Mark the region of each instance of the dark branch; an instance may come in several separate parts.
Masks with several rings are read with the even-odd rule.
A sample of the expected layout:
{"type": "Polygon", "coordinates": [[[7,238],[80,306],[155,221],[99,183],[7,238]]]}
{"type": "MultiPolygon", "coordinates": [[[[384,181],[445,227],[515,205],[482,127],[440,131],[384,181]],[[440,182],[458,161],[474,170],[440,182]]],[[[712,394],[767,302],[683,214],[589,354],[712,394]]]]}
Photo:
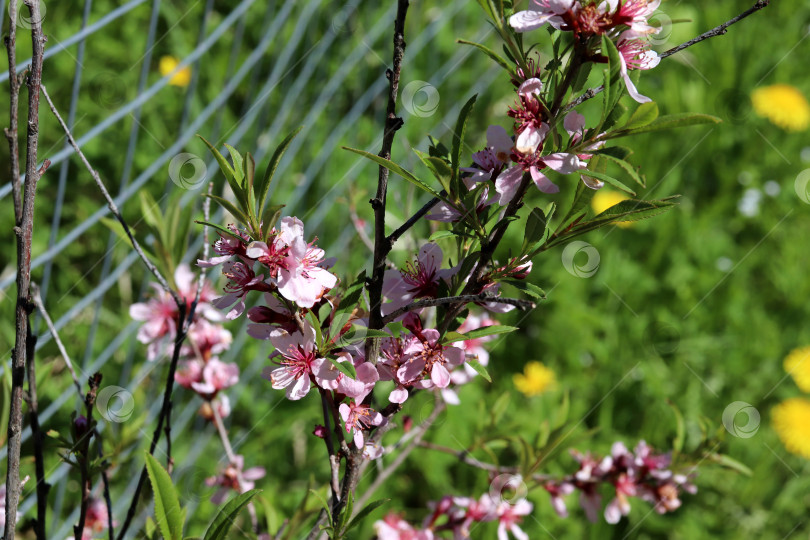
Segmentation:
{"type": "MultiPolygon", "coordinates": [[[[768,6],[771,0],[758,0],[753,6],[741,14],[710,30],[692,39],[662,53],[659,56],[663,59],[705,40],[725,34],[730,26],[744,19],[754,13],[768,6]]],[[[604,85],[587,90],[563,109],[563,114],[569,111],[584,102],[596,96],[604,90],[604,85]]]]}
{"type": "Polygon", "coordinates": [[[449,304],[486,303],[495,303],[511,305],[523,310],[532,309],[536,307],[534,303],[530,301],[518,299],[497,297],[489,293],[480,293],[450,297],[438,298],[431,298],[419,300],[398,309],[383,318],[383,323],[387,324],[394,321],[402,315],[408,312],[423,308],[449,304]]]}
{"type": "MultiPolygon", "coordinates": [[[[17,143],[17,99],[15,94],[19,89],[13,50],[14,38],[7,40],[11,89],[11,115],[12,127],[7,133],[11,149],[12,186],[14,193],[17,257],[15,328],[15,346],[12,353],[11,389],[8,430],[4,538],[15,538],[18,506],[21,492],[20,471],[20,459],[22,428],[22,403],[27,351],[31,338],[29,330],[29,315],[31,311],[29,297],[34,209],[37,184],[40,177],[37,160],[39,121],[39,101],[45,38],[42,32],[39,0],[25,0],[31,19],[32,55],[31,69],[27,79],[28,95],[28,106],[26,162],[27,179],[22,195],[19,174],[19,149],[17,143]]],[[[10,29],[13,37],[16,23],[16,9],[10,11],[10,29]]]]}

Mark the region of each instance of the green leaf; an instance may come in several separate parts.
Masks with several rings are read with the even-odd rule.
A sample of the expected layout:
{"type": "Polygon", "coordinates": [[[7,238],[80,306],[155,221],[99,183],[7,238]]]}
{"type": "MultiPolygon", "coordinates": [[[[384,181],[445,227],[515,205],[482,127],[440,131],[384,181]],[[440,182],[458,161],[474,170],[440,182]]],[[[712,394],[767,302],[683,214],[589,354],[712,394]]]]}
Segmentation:
{"type": "Polygon", "coordinates": [[[356,371],[354,367],[351,362],[340,362],[335,358],[331,355],[327,355],[327,360],[339,371],[352,379],[356,379],[357,377],[356,371]]]}
{"type": "Polygon", "coordinates": [[[497,325],[493,325],[491,326],[487,326],[466,332],[466,340],[479,338],[492,335],[496,335],[508,333],[518,330],[517,327],[497,325]]]}
{"type": "Polygon", "coordinates": [[[437,198],[445,200],[441,195],[417,178],[414,175],[397,164],[389,160],[369,152],[344,146],[343,149],[350,151],[367,158],[397,174],[413,184],[417,187],[437,198]]]}
{"type": "Polygon", "coordinates": [[[600,154],[601,157],[617,165],[633,179],[637,183],[643,187],[646,187],[646,183],[644,179],[635,167],[623,159],[617,158],[609,154],[600,154]]]}
{"type": "Polygon", "coordinates": [[[450,344],[462,341],[469,339],[467,335],[465,334],[454,331],[450,331],[445,334],[442,339],[441,344],[444,345],[450,344]]]}
{"type": "Polygon", "coordinates": [[[643,127],[649,124],[658,118],[659,110],[657,103],[652,102],[640,104],[622,128],[623,129],[631,129],[643,127]]]}
{"type": "MultiPolygon", "coordinates": [[[[278,146],[275,150],[268,164],[264,174],[260,182],[255,185],[256,205],[257,213],[263,214],[263,209],[272,179],[283,155],[293,140],[304,126],[301,126],[286,137],[278,146]]],[[[264,226],[271,226],[265,222],[264,226]]]]}
{"type": "Polygon", "coordinates": [[[486,380],[486,381],[491,383],[492,381],[491,377],[485,367],[476,360],[471,358],[466,358],[466,364],[468,365],[486,380]]]}
{"type": "Polygon", "coordinates": [[[604,138],[615,138],[619,137],[682,127],[705,124],[716,124],[721,122],[721,119],[710,115],[691,113],[679,113],[660,117],[649,124],[635,129],[627,130],[620,130],[607,134],[604,138]]]}
{"type": "Polygon", "coordinates": [[[152,455],[145,452],[147,472],[153,489],[155,501],[155,519],[164,540],[182,540],[183,526],[182,512],[176,490],[168,473],[152,455]]]}
{"type": "MultiPolygon", "coordinates": [[[[119,238],[119,240],[123,241],[127,244],[130,244],[130,240],[124,231],[120,223],[115,219],[105,217],[101,217],[100,220],[105,226],[119,238]]],[[[130,230],[134,233],[132,226],[130,226],[130,230]]]]}
{"type": "Polygon", "coordinates": [[[323,347],[323,337],[322,332],[321,323],[318,319],[317,314],[313,311],[308,311],[305,317],[312,327],[315,333],[316,343],[319,349],[323,347]]]}
{"type": "Polygon", "coordinates": [[[593,171],[586,170],[578,171],[581,176],[586,176],[591,177],[604,182],[613,186],[634,196],[636,195],[636,193],[620,181],[606,174],[600,173],[593,171]]]}
{"type": "Polygon", "coordinates": [[[493,50],[481,44],[465,40],[460,39],[456,41],[458,43],[472,46],[480,50],[508,72],[512,75],[514,68],[506,60],[493,50]]]}
{"type": "Polygon", "coordinates": [[[545,213],[539,208],[534,208],[527,218],[524,234],[524,238],[522,251],[525,253],[532,246],[543,239],[545,234],[547,225],[545,213]]]}
{"type": "Polygon", "coordinates": [[[750,468],[735,459],[723,454],[714,453],[707,457],[711,460],[720,465],[736,471],[746,476],[751,477],[753,474],[750,468]]]}
{"type": "Polygon", "coordinates": [[[452,184],[452,191],[447,190],[453,200],[462,192],[462,187],[459,170],[461,157],[462,148],[464,141],[467,120],[472,111],[478,95],[474,94],[463,106],[459,114],[453,134],[453,138],[451,154],[452,184]]]}
{"type": "Polygon", "coordinates": [[[221,197],[207,193],[203,195],[210,198],[216,202],[224,209],[231,214],[244,225],[248,226],[249,222],[247,216],[231,202],[221,197]]]}
{"type": "Polygon", "coordinates": [[[438,157],[427,155],[415,149],[414,151],[423,163],[430,169],[434,176],[440,183],[445,191],[450,194],[452,171],[450,165],[443,159],[438,157]]]}
{"type": "Polygon", "coordinates": [[[432,242],[448,238],[453,238],[457,236],[455,232],[451,230],[439,230],[434,233],[429,237],[429,241],[432,242]]]}
{"type": "Polygon", "coordinates": [[[209,142],[204,138],[198,135],[198,136],[208,147],[211,152],[215,157],[230,187],[239,201],[243,201],[246,195],[243,190],[237,178],[236,172],[234,170],[223,155],[209,142]]]}
{"type": "Polygon", "coordinates": [[[144,221],[158,233],[158,234],[165,229],[161,212],[158,204],[152,196],[146,191],[139,191],[140,206],[144,221]]]}
{"type": "Polygon", "coordinates": [[[267,242],[274,227],[281,215],[282,209],[287,205],[281,204],[279,205],[270,205],[266,207],[262,213],[261,219],[262,227],[264,227],[263,235],[264,235],[263,241],[267,242]]]}
{"type": "Polygon", "coordinates": [[[344,532],[347,532],[358,525],[372,512],[390,500],[391,499],[379,499],[381,500],[374,501],[365,506],[349,523],[344,532]]]}
{"type": "Polygon", "coordinates": [[[537,300],[546,300],[546,294],[543,289],[525,280],[513,279],[505,280],[505,282],[537,300]]]}
{"type": "Polygon", "coordinates": [[[262,491],[257,489],[251,490],[240,494],[232,499],[222,507],[208,528],[204,536],[203,540],[225,540],[236,518],[243,508],[248,505],[251,499],[262,491]]]}
{"type": "Polygon", "coordinates": [[[243,181],[244,177],[243,163],[243,159],[241,155],[235,148],[230,145],[226,143],[224,145],[228,151],[231,157],[233,164],[234,177],[238,184],[244,189],[244,185],[243,181]]]}
{"type": "Polygon", "coordinates": [[[202,220],[195,220],[194,222],[198,224],[207,226],[211,227],[224,234],[240,240],[240,242],[245,243],[245,241],[240,236],[235,234],[230,230],[220,225],[209,222],[202,220]]]}

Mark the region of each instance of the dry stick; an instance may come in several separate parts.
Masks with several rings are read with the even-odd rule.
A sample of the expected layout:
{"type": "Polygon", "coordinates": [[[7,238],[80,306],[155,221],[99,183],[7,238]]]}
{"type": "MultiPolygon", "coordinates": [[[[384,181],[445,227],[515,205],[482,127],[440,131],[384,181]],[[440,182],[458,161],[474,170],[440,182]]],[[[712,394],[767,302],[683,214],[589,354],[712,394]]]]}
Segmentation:
{"type": "MultiPolygon", "coordinates": [[[[27,181],[20,199],[21,183],[18,169],[12,173],[12,182],[15,193],[15,232],[17,248],[17,292],[15,322],[16,329],[15,344],[12,355],[12,383],[9,413],[4,538],[10,539],[15,538],[18,505],[21,491],[20,474],[20,458],[22,427],[22,399],[25,374],[30,306],[29,291],[31,264],[31,250],[35,197],[38,180],[50,162],[46,162],[40,171],[37,167],[37,157],[39,118],[39,92],[41,83],[43,55],[45,39],[42,32],[38,0],[25,0],[31,16],[32,56],[31,70],[28,76],[28,111],[26,165],[27,181]]],[[[19,148],[11,141],[12,168],[19,148]]],[[[12,107],[16,106],[15,87],[12,82],[12,107]]],[[[16,11],[10,22],[12,33],[16,22],[16,11]]],[[[7,134],[16,140],[16,126],[12,126],[13,130],[7,134]]],[[[18,77],[14,71],[10,71],[10,81],[18,77]]],[[[12,108],[12,122],[16,123],[16,112],[12,108]]],[[[9,57],[13,57],[15,53],[10,48],[9,57]]]]}
{"type": "Polygon", "coordinates": [[[111,212],[122,226],[134,249],[149,270],[155,277],[163,289],[172,296],[179,309],[185,302],[176,291],[171,288],[168,282],[146,255],[132,233],[129,227],[98,173],[91,165],[79,147],[68,127],[57,110],[44,85],[41,90],[53,114],[54,114],[66,135],[68,141],[79,156],[85,167],[90,173],[105,199],[111,212]]]}
{"type": "Polygon", "coordinates": [[[37,284],[31,282],[30,286],[31,292],[31,297],[40,315],[43,319],[62,356],[67,368],[71,375],[80,398],[83,399],[83,391],[77,375],[69,356],[63,343],[59,336],[51,318],[48,313],[41,298],[40,290],[37,284]]]}
{"type": "MultiPolygon", "coordinates": [[[[90,434],[96,432],[88,430],[87,434],[82,434],[81,446],[77,453],[77,459],[81,474],[81,484],[82,490],[79,522],[74,528],[74,536],[75,540],[82,540],[90,499],[91,483],[91,479],[89,467],[90,460],[89,449],[89,445],[91,438],[90,434]]],[[[102,377],[100,373],[95,373],[88,381],[90,389],[85,398],[86,416],[87,428],[92,422],[92,414],[98,390],[102,377]]]]}
{"type": "Polygon", "coordinates": [[[489,293],[482,293],[478,294],[473,294],[449,297],[435,298],[430,298],[419,300],[398,309],[383,318],[384,325],[392,322],[402,315],[408,312],[423,308],[456,303],[495,303],[511,305],[523,310],[534,309],[537,305],[530,301],[520,299],[497,297],[489,293]]]}
{"type": "Polygon", "coordinates": [[[46,530],[47,498],[50,486],[46,481],[44,466],[44,446],[42,433],[39,422],[35,362],[35,352],[37,336],[32,335],[30,323],[27,330],[27,362],[28,394],[27,399],[34,450],[37,500],[37,517],[34,524],[35,532],[38,540],[46,540],[46,530]]]}
{"type": "MultiPolygon", "coordinates": [[[[661,59],[666,58],[698,43],[711,38],[726,34],[728,27],[744,19],[754,13],[768,6],[771,0],[758,0],[753,6],[739,15],[696,37],[664,52],[659,55],[661,59]]],[[[604,90],[604,85],[589,89],[584,93],[565,107],[563,113],[567,112],[584,102],[596,96],[604,90]]]]}
{"type": "MultiPolygon", "coordinates": [[[[227,457],[232,465],[236,468],[240,494],[245,491],[243,487],[245,482],[241,471],[237,466],[237,461],[236,456],[232,448],[228,435],[221,417],[218,410],[217,404],[210,402],[214,423],[224,448],[227,457]]],[[[251,525],[254,532],[258,533],[258,521],[256,512],[252,502],[248,502],[248,509],[251,521],[251,525]]]]}
{"type": "Polygon", "coordinates": [[[12,186],[15,217],[15,224],[20,226],[22,217],[21,184],[19,174],[18,111],[18,103],[20,83],[16,70],[16,28],[18,15],[17,10],[17,1],[9,3],[8,11],[10,19],[9,34],[5,39],[8,57],[10,93],[10,126],[4,130],[10,149],[10,177],[12,186]]]}
{"type": "Polygon", "coordinates": [[[445,403],[441,400],[437,392],[436,399],[436,405],[428,418],[417,428],[418,432],[406,447],[398,453],[395,459],[378,474],[374,481],[353,506],[355,513],[364,508],[366,504],[375,491],[380,488],[385,481],[399,468],[416,446],[420,444],[422,438],[441,413],[446,407],[445,403]]]}
{"type": "MultiPolygon", "coordinates": [[[[32,301],[38,310],[59,350],[71,375],[79,397],[82,401],[85,398],[78,377],[65,347],[47,311],[41,298],[39,286],[32,282],[30,285],[32,301]]],[[[112,513],[112,503],[109,488],[109,480],[106,468],[107,463],[106,459],[102,464],[101,474],[103,482],[103,488],[105,501],[107,506],[108,522],[108,532],[111,540],[114,538],[114,529],[112,513]]],[[[93,434],[97,441],[99,457],[103,457],[103,452],[101,436],[97,429],[94,429],[93,434]]],[[[29,374],[29,381],[32,377],[29,374]]]]}

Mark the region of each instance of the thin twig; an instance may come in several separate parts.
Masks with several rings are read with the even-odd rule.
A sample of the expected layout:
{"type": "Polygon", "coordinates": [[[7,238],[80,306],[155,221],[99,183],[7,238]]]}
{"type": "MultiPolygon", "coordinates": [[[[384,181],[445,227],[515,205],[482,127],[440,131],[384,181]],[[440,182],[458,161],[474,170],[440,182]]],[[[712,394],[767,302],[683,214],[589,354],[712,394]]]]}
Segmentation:
{"type": "Polygon", "coordinates": [[[169,283],[144,252],[120,212],[115,202],[98,173],[91,165],[77,144],[70,130],[56,108],[44,85],[41,90],[50,108],[64,131],[69,142],[79,156],[85,167],[90,173],[104,197],[111,212],[121,225],[136,252],[164,290],[171,295],[178,307],[185,304],[179,293],[170,287],[169,283]]]}
{"type": "MultiPolygon", "coordinates": [[[[81,475],[81,497],[79,523],[74,527],[74,536],[75,540],[82,540],[90,501],[91,486],[92,482],[90,467],[90,442],[95,431],[90,429],[83,437],[76,453],[81,475]]],[[[100,373],[95,373],[88,381],[90,389],[85,398],[85,418],[88,428],[93,424],[92,416],[97,394],[102,377],[100,373]]]]}
{"type": "Polygon", "coordinates": [[[449,297],[421,299],[396,310],[384,317],[383,321],[384,325],[394,321],[402,315],[408,312],[428,307],[458,303],[462,304],[473,303],[494,303],[510,305],[514,306],[522,310],[534,309],[537,305],[530,301],[519,299],[499,297],[495,296],[490,293],[482,293],[478,294],[473,294],[449,297]]]}
{"type": "Polygon", "coordinates": [[[32,299],[40,315],[43,319],[62,356],[67,368],[71,375],[80,398],[84,398],[81,384],[65,347],[56,329],[54,324],[45,307],[40,294],[40,290],[37,284],[31,283],[30,287],[32,299]]]}
{"type": "Polygon", "coordinates": [[[444,402],[437,393],[435,406],[429,417],[416,428],[417,432],[405,448],[400,451],[392,462],[381,471],[370,486],[354,504],[355,514],[364,507],[370,498],[401,465],[417,445],[419,445],[427,431],[446,407],[444,402]]]}
{"type": "MultiPolygon", "coordinates": [[[[20,458],[22,427],[22,400],[25,375],[30,307],[29,295],[34,209],[37,184],[49,161],[40,170],[37,166],[39,119],[39,101],[45,38],[42,33],[39,0],[24,0],[31,16],[32,62],[27,82],[28,92],[28,106],[26,168],[27,180],[23,191],[21,187],[17,160],[19,151],[15,142],[10,141],[12,169],[12,181],[15,192],[15,231],[17,250],[17,293],[15,315],[15,345],[12,355],[11,389],[8,430],[4,538],[10,539],[15,538],[18,506],[21,492],[20,471],[20,458]]],[[[16,123],[16,86],[12,83],[12,122],[16,123]]],[[[11,60],[15,52],[9,49],[11,81],[16,80],[16,64],[11,60]]],[[[17,22],[15,10],[10,23],[12,33],[17,22]]],[[[16,140],[16,129],[13,125],[7,136],[16,140]]],[[[13,46],[10,39],[7,47],[13,46]]]]}
{"type": "MultiPolygon", "coordinates": [[[[768,6],[771,0],[758,0],[751,8],[720,25],[690,40],[659,54],[660,58],[663,59],[673,55],[685,49],[710,38],[726,34],[728,27],[744,19],[754,13],[768,6]]],[[[596,96],[604,90],[604,85],[602,85],[588,90],[567,105],[563,110],[563,114],[569,111],[584,102],[596,96]]]]}
{"type": "MultiPolygon", "coordinates": [[[[210,406],[212,411],[213,420],[229,462],[233,465],[236,470],[236,475],[240,493],[246,492],[244,487],[245,483],[241,469],[237,464],[237,459],[229,439],[228,434],[218,410],[218,404],[210,402],[210,406]]],[[[254,532],[258,534],[258,519],[253,502],[248,502],[248,509],[251,521],[251,525],[254,532]]]]}
{"type": "MultiPolygon", "coordinates": [[[[408,230],[430,211],[441,199],[433,198],[424,205],[404,223],[387,237],[386,240],[391,249],[395,242],[408,230]]],[[[443,189],[441,195],[445,197],[446,193],[443,189]]]]}
{"type": "Polygon", "coordinates": [[[10,106],[10,125],[4,132],[9,144],[10,152],[10,176],[12,187],[15,216],[15,224],[20,226],[22,219],[21,182],[19,172],[18,109],[18,105],[20,86],[19,78],[16,72],[16,32],[18,13],[18,2],[10,2],[8,8],[8,13],[10,18],[9,33],[5,40],[8,58],[10,106]]]}

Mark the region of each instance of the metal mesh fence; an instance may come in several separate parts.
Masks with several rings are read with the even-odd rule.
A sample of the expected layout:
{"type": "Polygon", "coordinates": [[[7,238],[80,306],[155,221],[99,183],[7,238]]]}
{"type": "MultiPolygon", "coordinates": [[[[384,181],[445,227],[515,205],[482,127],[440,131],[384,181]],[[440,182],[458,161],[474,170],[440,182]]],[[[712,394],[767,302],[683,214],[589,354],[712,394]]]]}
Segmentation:
{"type": "MultiPolygon", "coordinates": [[[[48,6],[44,26],[48,39],[43,82],[54,96],[78,142],[105,179],[118,204],[137,229],[140,219],[135,201],[139,190],[149,190],[164,207],[179,188],[168,181],[167,168],[173,157],[187,150],[198,132],[212,141],[250,149],[261,164],[270,149],[298,124],[305,127],[288,150],[275,177],[295,177],[295,183],[274,183],[272,196],[287,204],[284,214],[300,216],[328,253],[341,253],[357,233],[337,203],[353,188],[374,178],[374,168],[360,160],[338,155],[342,143],[377,152],[381,140],[354,141],[356,126],[367,117],[380,126],[387,84],[383,74],[390,51],[390,31],[396,7],[355,0],[338,5],[321,0],[275,2],[206,0],[191,3],[133,0],[117,7],[111,2],[84,0],[69,6],[48,6]],[[156,55],[177,45],[173,35],[181,28],[196,30],[196,40],[179,59],[179,68],[191,67],[191,78],[181,90],[171,84],[171,75],[155,75],[156,55]],[[134,33],[141,39],[117,45],[139,50],[136,64],[111,67],[97,41],[118,41],[134,33]],[[163,133],[155,133],[155,116],[170,107],[163,133]],[[315,88],[316,100],[301,104],[301,92],[315,88]],[[226,61],[210,64],[214,52],[226,61]]],[[[42,108],[44,143],[40,155],[53,163],[40,185],[38,202],[47,201],[50,208],[37,210],[35,228],[49,231],[46,243],[34,246],[33,277],[41,286],[43,300],[82,374],[101,371],[117,357],[119,380],[105,381],[135,391],[161,363],[146,363],[142,348],[133,337],[139,325],[130,321],[111,332],[105,317],[111,310],[126,313],[126,295],[120,292],[122,282],[134,281],[143,296],[148,281],[135,254],[101,222],[110,213],[100,197],[91,194],[91,183],[62,134],[44,119],[51,113],[42,108]],[[62,283],[57,278],[66,266],[81,267],[82,279],[75,283],[62,283]]],[[[466,0],[453,0],[410,29],[404,74],[413,60],[430,54],[429,71],[418,75],[435,88],[451,83],[453,71],[473,53],[458,46],[449,52],[432,50],[432,40],[468,8],[466,0]]],[[[53,490],[49,537],[63,538],[69,535],[78,512],[66,480],[70,467],[63,462],[46,473],[53,490]]],[[[45,426],[75,409],[79,402],[65,374],[50,381],[66,389],[54,400],[41,402],[40,422],[45,426]]],[[[445,103],[419,132],[440,137],[451,128],[461,104],[445,103]]],[[[118,470],[114,473],[132,479],[125,488],[113,491],[114,515],[120,519],[129,503],[142,462],[133,458],[131,471],[118,470]]],[[[14,263],[10,258],[0,265],[0,291],[4,314],[13,311],[14,263]]],[[[175,406],[171,430],[179,435],[193,422],[199,403],[181,399],[175,406]]],[[[223,360],[232,361],[248,339],[243,323],[223,360]]],[[[465,95],[487,90],[498,67],[481,74],[473,88],[464,88],[465,95]]],[[[180,456],[181,463],[193,463],[212,435],[203,433],[188,455],[180,456]]],[[[245,381],[251,381],[266,361],[262,354],[242,369],[245,381]]],[[[20,509],[22,520],[31,513],[36,499],[28,485],[20,509]]],[[[52,348],[51,336],[36,322],[37,350],[52,348]]],[[[178,205],[200,204],[200,188],[183,193],[178,205]]],[[[5,214],[11,207],[9,182],[0,184],[5,214]]],[[[147,432],[157,417],[160,405],[155,399],[144,425],[147,432]]],[[[425,147],[426,136],[394,150],[404,156],[410,147],[425,147]]],[[[212,179],[216,162],[198,150],[212,179]]],[[[194,261],[202,244],[200,239],[190,247],[186,260],[194,261]]],[[[8,342],[0,373],[6,375],[11,354],[8,342]]],[[[9,24],[5,0],[1,2],[3,25],[9,24]]],[[[482,26],[474,40],[483,40],[490,29],[482,26]]],[[[7,90],[8,72],[0,73],[0,82],[7,90]]],[[[20,72],[31,62],[20,56],[20,72]]],[[[30,439],[30,428],[24,429],[23,444],[30,439]]]]}

